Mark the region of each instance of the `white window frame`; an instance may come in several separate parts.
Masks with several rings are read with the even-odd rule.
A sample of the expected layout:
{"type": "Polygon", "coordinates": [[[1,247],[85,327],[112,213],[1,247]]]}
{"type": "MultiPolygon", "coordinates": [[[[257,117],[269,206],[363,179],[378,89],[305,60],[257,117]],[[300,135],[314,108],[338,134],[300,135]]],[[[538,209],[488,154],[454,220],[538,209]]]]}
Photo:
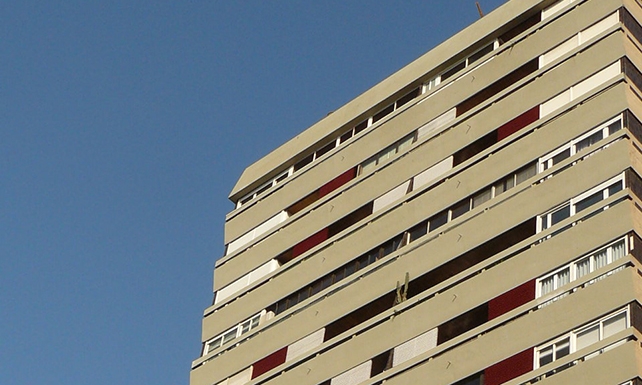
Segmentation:
{"type": "Polygon", "coordinates": [[[256,315],[247,319],[213,338],[209,340],[204,344],[203,355],[204,356],[219,348],[220,347],[225,345],[252,330],[260,325],[261,318],[265,316],[267,312],[264,310],[256,315]],[[232,332],[235,332],[235,336],[228,341],[224,341],[224,337],[232,332]],[[245,331],[243,331],[243,325],[249,324],[249,328],[245,331]],[[215,343],[220,340],[220,343],[215,345],[215,343]]]}
{"type": "Polygon", "coordinates": [[[573,216],[572,210],[569,206],[571,205],[567,202],[562,204],[547,212],[537,217],[537,231],[538,233],[551,227],[555,225],[551,225],[553,215],[558,212],[569,207],[569,216],[566,218],[573,216]]]}
{"type": "Polygon", "coordinates": [[[627,255],[630,251],[630,246],[632,241],[629,236],[624,236],[608,244],[582,256],[567,264],[541,277],[536,280],[536,298],[540,298],[544,295],[548,295],[556,291],[561,287],[556,280],[559,273],[567,269],[569,270],[569,283],[581,278],[577,276],[577,265],[588,258],[590,258],[589,274],[597,270],[595,263],[595,256],[605,251],[607,252],[607,262],[605,266],[607,266],[616,261],[618,259],[613,259],[613,251],[614,247],[624,241],[624,255],[627,255]],[[547,293],[542,293],[542,283],[551,277],[554,277],[553,289],[547,293]]]}
{"type": "Polygon", "coordinates": [[[280,173],[276,176],[270,180],[256,188],[238,200],[236,204],[236,208],[239,208],[246,204],[250,202],[265,191],[259,192],[261,190],[266,187],[270,188],[276,185],[291,176],[293,172],[293,166],[290,166],[288,169],[280,173]],[[279,179],[283,177],[283,179],[279,179]]]}
{"type": "MultiPolygon", "coordinates": [[[[572,331],[545,343],[535,348],[534,349],[534,357],[533,368],[536,369],[540,368],[539,364],[542,351],[568,338],[569,340],[569,356],[577,351],[577,335],[586,330],[599,325],[599,333],[598,342],[604,339],[603,331],[605,322],[622,314],[622,313],[626,313],[626,324],[625,329],[631,327],[631,319],[630,306],[628,305],[623,308],[615,311],[599,319],[577,328],[572,331]]],[[[554,358],[549,364],[554,362],[558,359],[554,358]]],[[[608,346],[603,349],[607,350],[608,346]]]]}
{"type": "Polygon", "coordinates": [[[575,280],[573,267],[576,265],[572,264],[563,266],[552,272],[543,277],[537,279],[536,284],[536,298],[539,298],[543,296],[554,292],[561,287],[575,280]],[[543,283],[553,277],[553,287],[551,291],[543,294],[543,283]],[[569,279],[567,283],[561,284],[559,281],[560,272],[561,273],[566,270],[570,271],[569,272],[569,279]]]}
{"type": "Polygon", "coordinates": [[[619,114],[619,115],[607,121],[572,140],[564,145],[545,155],[538,159],[538,172],[541,173],[554,166],[552,162],[554,157],[563,152],[570,149],[570,157],[574,156],[577,152],[577,146],[580,142],[598,132],[602,130],[602,139],[609,137],[609,126],[618,121],[620,122],[620,131],[623,127],[623,114],[619,114]]]}
{"type": "MultiPolygon", "coordinates": [[[[618,175],[583,193],[577,196],[549,211],[537,217],[537,231],[538,233],[553,226],[554,225],[548,225],[551,221],[553,215],[562,209],[570,206],[570,213],[568,217],[573,217],[576,213],[576,207],[577,203],[601,190],[603,195],[601,200],[607,199],[609,196],[608,188],[613,184],[619,181],[622,182],[622,189],[626,188],[624,173],[624,171],[618,175]],[[544,228],[544,221],[546,221],[547,226],[544,228]]],[[[607,205],[604,209],[608,209],[607,205]]]]}
{"type": "Polygon", "coordinates": [[[536,369],[540,367],[540,359],[542,355],[542,351],[547,350],[552,348],[552,353],[553,357],[551,362],[549,364],[554,362],[561,358],[574,352],[573,346],[573,342],[572,333],[568,333],[557,339],[535,349],[534,361],[535,360],[533,368],[536,369]],[[568,341],[568,347],[569,353],[561,357],[556,357],[556,353],[557,351],[556,346],[565,341],[568,341]]]}
{"type": "MultiPolygon", "coordinates": [[[[423,83],[422,89],[421,93],[424,94],[429,91],[434,89],[442,83],[441,78],[443,74],[449,71],[453,68],[463,63],[465,64],[462,70],[470,66],[469,59],[473,56],[487,47],[492,44],[493,47],[491,52],[497,50],[500,45],[498,39],[494,39],[491,43],[483,46],[463,59],[458,61],[439,73],[438,75],[423,83]]],[[[459,77],[454,77],[450,80],[455,80],[459,77]]],[[[484,64],[489,60],[485,60],[482,64],[484,64]]]]}
{"type": "Polygon", "coordinates": [[[398,155],[402,151],[408,151],[417,140],[417,129],[389,146],[386,147],[373,156],[364,161],[360,164],[358,168],[357,175],[363,174],[365,166],[368,165],[374,161],[374,165],[370,166],[373,170],[383,164],[387,163],[398,155]],[[380,161],[381,157],[388,153],[391,155],[380,161]],[[402,145],[408,142],[409,141],[408,147],[401,148],[402,145]]]}

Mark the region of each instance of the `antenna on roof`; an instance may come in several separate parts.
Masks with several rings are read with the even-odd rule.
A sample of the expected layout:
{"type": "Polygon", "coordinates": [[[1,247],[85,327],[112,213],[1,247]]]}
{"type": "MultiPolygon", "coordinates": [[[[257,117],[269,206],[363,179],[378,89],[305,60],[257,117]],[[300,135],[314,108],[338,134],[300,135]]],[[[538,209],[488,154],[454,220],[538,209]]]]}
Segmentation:
{"type": "Polygon", "coordinates": [[[478,1],[475,2],[480,18],[483,18],[484,16],[484,14],[478,1]]]}

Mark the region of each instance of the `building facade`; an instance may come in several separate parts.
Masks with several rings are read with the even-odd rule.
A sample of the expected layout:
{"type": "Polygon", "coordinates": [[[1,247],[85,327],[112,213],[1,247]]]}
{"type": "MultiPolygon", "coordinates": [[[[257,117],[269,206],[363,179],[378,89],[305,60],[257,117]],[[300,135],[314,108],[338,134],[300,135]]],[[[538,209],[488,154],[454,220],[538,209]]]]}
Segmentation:
{"type": "Polygon", "coordinates": [[[642,116],[642,4],[637,0],[511,0],[289,141],[245,170],[230,195],[236,208],[226,216],[225,235],[226,250],[214,269],[214,302],[204,312],[201,356],[192,363],[190,385],[293,384],[325,385],[426,384],[442,385],[561,384],[639,385],[642,374],[642,232],[642,116]]]}

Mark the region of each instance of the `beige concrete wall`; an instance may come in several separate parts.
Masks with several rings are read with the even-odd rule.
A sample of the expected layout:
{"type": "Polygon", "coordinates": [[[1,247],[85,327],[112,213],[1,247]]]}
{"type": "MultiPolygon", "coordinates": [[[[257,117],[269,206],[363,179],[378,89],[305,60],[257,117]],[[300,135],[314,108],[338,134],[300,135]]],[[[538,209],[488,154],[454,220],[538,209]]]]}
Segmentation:
{"type": "Polygon", "coordinates": [[[508,2],[498,9],[454,36],[392,75],[325,118],[247,168],[230,194],[231,198],[242,195],[245,189],[258,179],[276,169],[295,154],[299,153],[311,147],[343,125],[359,117],[367,114],[373,106],[379,105],[408,85],[422,80],[427,72],[437,73],[445,68],[444,63],[449,58],[454,57],[459,58],[467,48],[484,39],[506,23],[534,7],[543,7],[541,0],[523,0],[516,2],[508,2]]]}
{"type": "MultiPolygon", "coordinates": [[[[614,220],[626,218],[631,205],[625,204],[612,208],[564,233],[486,271],[398,315],[391,320],[363,333],[314,359],[314,369],[331,365],[325,373],[339,373],[377,354],[383,349],[397,345],[469,309],[487,301],[500,293],[547,272],[556,267],[576,258],[622,233],[631,225],[630,221],[614,220]],[[592,235],[572,242],[578,232],[592,235]],[[612,226],[604,225],[613,222],[612,226]]],[[[251,358],[257,349],[266,351],[256,352],[257,357],[267,355],[279,345],[288,343],[289,335],[303,334],[310,323],[315,323],[316,319],[323,319],[327,313],[345,301],[353,302],[352,297],[370,285],[368,277],[354,285],[354,290],[336,294],[316,306],[257,336],[251,344],[241,345],[218,358],[215,365],[206,364],[193,372],[203,372],[203,378],[217,378],[224,375],[216,372],[230,370],[234,372],[234,363],[251,358]],[[279,330],[289,330],[288,334],[279,330]]],[[[599,281],[622,284],[628,280],[629,289],[618,288],[614,290],[595,285],[596,291],[609,293],[633,291],[630,280],[620,278],[633,273],[624,270],[612,279],[599,281]]],[[[311,364],[307,361],[305,367],[297,367],[284,379],[285,383],[298,383],[296,372],[303,376],[311,364]]],[[[562,306],[559,301],[544,308],[552,311],[562,306]]],[[[521,351],[514,346],[507,346],[506,354],[521,351]]],[[[598,312],[593,318],[612,309],[605,310],[592,309],[598,312]]],[[[563,300],[576,298],[577,293],[563,300]]],[[[587,317],[579,312],[576,317],[587,317]]],[[[409,300],[409,306],[418,298],[409,300]]],[[[615,307],[600,300],[603,305],[615,307]]],[[[559,335],[569,328],[559,330],[559,335]]],[[[586,294],[591,299],[594,294],[586,294]]],[[[582,309],[593,307],[584,305],[582,309]]],[[[545,339],[533,343],[542,343],[545,339]]],[[[496,359],[504,359],[506,355],[496,359]]],[[[563,318],[567,315],[557,315],[563,318]]],[[[536,325],[540,322],[533,320],[536,325]]]]}
{"type": "MultiPolygon", "coordinates": [[[[596,122],[602,122],[612,117],[624,108],[624,95],[625,85],[621,85],[591,100],[557,119],[550,124],[509,146],[483,162],[472,167],[451,180],[406,204],[391,208],[384,212],[364,230],[352,233],[298,266],[285,270],[264,285],[218,311],[204,320],[204,339],[216,334],[205,334],[211,328],[209,318],[216,319],[222,331],[228,322],[238,322],[252,315],[253,309],[266,307],[306,284],[311,282],[345,263],[349,256],[355,258],[422,220],[462,199],[480,188],[488,185],[525,164],[569,141],[582,133],[595,126],[596,122]]],[[[629,162],[627,156],[622,153],[620,170],[629,162]]],[[[510,191],[491,202],[494,204],[514,193],[510,191]]],[[[516,192],[528,186],[518,186],[516,192]]],[[[612,177],[617,171],[612,171],[612,177]]]]}
{"type": "Polygon", "coordinates": [[[558,67],[499,101],[491,108],[482,110],[464,121],[460,121],[449,131],[414,151],[403,159],[380,170],[370,178],[366,178],[332,202],[323,206],[293,222],[286,222],[286,226],[246,251],[219,263],[215,271],[215,288],[223,287],[252,269],[261,265],[271,258],[351,212],[356,208],[386,192],[390,187],[398,185],[420,171],[436,163],[476,139],[495,129],[513,117],[545,101],[553,95],[566,89],[616,60],[624,54],[624,47],[620,32],[608,37],[581,54],[581,58],[571,58],[558,67]]]}
{"type": "MultiPolygon", "coordinates": [[[[622,274],[599,282],[604,284],[579,291],[561,301],[538,310],[459,346],[455,349],[446,351],[429,361],[416,366],[413,370],[403,372],[387,380],[392,384],[419,384],[424,378],[430,378],[432,383],[447,384],[464,378],[516,353],[547,341],[551,335],[560,335],[591,320],[624,306],[634,298],[634,274],[630,269],[622,274]],[[578,313],[560,312],[559,308],[564,305],[579,309],[578,313]],[[529,329],[529,333],[522,332],[529,329]]],[[[398,336],[413,327],[422,327],[420,320],[428,322],[438,313],[445,312],[456,306],[466,306],[462,303],[449,304],[450,298],[445,298],[441,307],[432,307],[432,313],[418,307],[379,327],[353,338],[342,345],[306,362],[304,369],[297,367],[270,382],[274,384],[317,383],[368,355],[374,356],[379,351],[385,351],[387,347],[398,343],[398,336]]],[[[460,291],[456,301],[464,302],[474,295],[460,291]]],[[[481,325],[473,335],[481,333],[487,325],[481,325]]],[[[472,301],[468,304],[473,306],[476,302],[472,301]]],[[[386,373],[387,377],[393,373],[386,373]]],[[[453,340],[447,343],[454,344],[453,340]]]]}
{"type": "MultiPolygon", "coordinates": [[[[518,207],[531,206],[529,212],[542,212],[560,202],[562,196],[541,196],[534,187],[529,193],[521,193],[496,208],[484,214],[485,220],[480,230],[480,221],[469,221],[455,231],[449,232],[418,247],[388,266],[360,279],[324,300],[305,309],[294,316],[282,315],[277,319],[285,321],[273,325],[263,333],[260,327],[255,334],[251,344],[242,344],[217,359],[218,368],[232,367],[236,361],[257,360],[284,346],[293,342],[300,336],[306,335],[328,324],[341,316],[383,294],[393,290],[396,280],[402,279],[404,272],[409,272],[411,277],[417,277],[481,243],[496,234],[503,232],[507,222],[511,226],[522,219],[514,215],[512,219],[508,219],[507,213],[516,211],[518,207]],[[534,207],[539,203],[541,208],[534,207]]],[[[600,240],[593,248],[632,228],[629,211],[631,206],[627,204],[620,204],[583,223],[584,228],[578,225],[567,239],[560,235],[531,250],[544,255],[559,255],[565,247],[577,252],[575,246],[579,241],[569,242],[577,234],[584,234],[589,242],[600,240]],[[604,239],[605,228],[609,237],[604,239]],[[590,223],[599,224],[591,227],[590,223]]],[[[602,161],[598,155],[609,157],[613,154],[603,151],[567,171],[572,171],[583,166],[596,170],[595,164],[591,164],[588,160],[602,161]]],[[[564,173],[545,182],[556,182],[561,185],[571,185],[569,178],[560,178],[564,173]]],[[[532,270],[525,265],[524,269],[534,276],[543,271],[532,270]]],[[[496,293],[499,289],[490,285],[489,289],[496,293]]],[[[602,181],[608,178],[596,176],[597,180],[602,181]]],[[[598,184],[593,181],[586,181],[592,186],[598,184]]],[[[462,307],[459,311],[464,311],[470,307],[462,307]]],[[[511,264],[502,264],[508,269],[511,264]]],[[[539,261],[542,257],[532,258],[539,261]]],[[[519,283],[512,283],[511,287],[515,286],[519,283]]]]}
{"type": "MultiPolygon", "coordinates": [[[[638,142],[624,139],[538,184],[547,174],[538,175],[369,267],[272,319],[228,346],[193,362],[191,385],[214,385],[279,349],[293,343],[392,290],[407,272],[411,281],[473,248],[632,167],[642,174],[642,157],[638,142]]],[[[318,384],[391,349],[523,283],[540,276],[632,230],[642,235],[641,199],[613,203],[630,193],[627,189],[596,205],[610,208],[496,265],[501,259],[583,216],[575,216],[510,248],[293,359],[248,384],[258,384],[271,375],[283,372],[269,384],[318,384]]],[[[637,91],[619,77],[602,86],[603,93],[573,101],[579,105],[526,136],[496,145],[452,170],[444,183],[424,193],[420,190],[407,195],[412,201],[395,203],[249,287],[249,292],[206,309],[201,340],[207,340],[405,230],[567,142],[627,108],[642,116],[642,102],[637,91]]],[[[217,263],[215,288],[219,289],[288,248],[476,140],[516,116],[573,85],[625,55],[642,69],[642,53],[622,31],[613,31],[590,46],[569,53],[572,57],[549,72],[536,74],[531,82],[515,91],[511,89],[463,115],[444,134],[415,146],[410,152],[372,173],[358,178],[289,220],[284,228],[244,252],[223,259],[217,263]]],[[[642,14],[642,5],[635,0],[578,0],[575,8],[504,52],[485,65],[469,73],[427,101],[404,110],[385,123],[295,176],[265,198],[227,216],[226,241],[234,239],[350,167],[357,164],[533,58],[625,4],[637,18],[642,14]]],[[[364,384],[373,384],[386,377],[386,384],[440,383],[449,384],[474,374],[516,353],[538,345],[642,297],[639,263],[535,311],[536,299],[393,368],[364,384]]],[[[415,62],[248,168],[233,190],[232,196],[242,195],[247,188],[292,159],[291,154],[301,153],[380,102],[395,99],[406,85],[419,81],[425,74],[470,43],[465,38],[485,39],[496,28],[532,7],[542,8],[553,1],[510,1],[505,6],[415,62]]],[[[553,384],[582,383],[618,384],[640,374],[640,343],[628,343],[540,382],[553,384]]],[[[539,373],[535,370],[508,383],[517,385],[539,373]]],[[[629,329],[616,337],[641,334],[629,329]]]]}
{"type": "MultiPolygon", "coordinates": [[[[592,359],[555,375],[540,382],[543,385],[593,384],[601,384],[618,385],[633,378],[640,376],[641,372],[638,364],[641,354],[638,342],[631,341],[625,345],[600,355],[592,359]]],[[[508,385],[516,385],[519,383],[511,381],[508,385]]]]}
{"type": "Polygon", "coordinates": [[[233,240],[274,215],[278,209],[287,207],[348,169],[355,166],[405,135],[433,119],[441,114],[530,60],[536,58],[547,50],[593,23],[597,15],[606,16],[617,8],[619,2],[613,1],[600,2],[590,1],[572,13],[550,23],[536,33],[510,47],[506,46],[501,48],[502,52],[490,62],[473,71],[466,74],[453,84],[418,106],[407,109],[377,129],[363,133],[351,143],[338,149],[335,155],[315,163],[307,170],[291,177],[272,194],[258,201],[228,215],[225,232],[225,244],[233,240]],[[411,114],[411,119],[404,116],[411,114]]]}

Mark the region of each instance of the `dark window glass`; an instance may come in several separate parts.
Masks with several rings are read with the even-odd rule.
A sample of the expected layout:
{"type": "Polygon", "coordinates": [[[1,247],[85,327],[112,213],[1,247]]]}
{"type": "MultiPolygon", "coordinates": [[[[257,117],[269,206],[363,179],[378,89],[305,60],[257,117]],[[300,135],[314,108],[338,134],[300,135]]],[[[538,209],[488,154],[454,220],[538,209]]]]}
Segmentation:
{"type": "Polygon", "coordinates": [[[610,135],[620,130],[621,128],[621,121],[619,120],[617,121],[612,123],[608,126],[608,130],[609,134],[610,135]]]}
{"type": "Polygon", "coordinates": [[[346,277],[352,275],[356,270],[356,263],[351,263],[346,266],[345,273],[346,277]]]}
{"type": "Polygon", "coordinates": [[[553,360],[553,353],[552,348],[549,348],[544,351],[540,352],[539,365],[540,367],[552,362],[553,360]]]}
{"type": "Polygon", "coordinates": [[[556,344],[556,350],[555,359],[557,360],[569,354],[570,352],[570,344],[568,340],[564,341],[563,341],[556,344]]]}
{"type": "Polygon", "coordinates": [[[294,306],[298,303],[298,293],[295,293],[288,298],[287,308],[290,308],[294,306]]]}
{"type": "Polygon", "coordinates": [[[411,229],[409,230],[410,236],[410,242],[411,242],[421,237],[427,233],[427,222],[422,222],[411,229]]]}
{"type": "Polygon", "coordinates": [[[318,280],[311,285],[311,294],[309,295],[313,295],[321,291],[322,289],[322,284],[321,280],[318,280]]]}
{"type": "Polygon", "coordinates": [[[283,299],[277,303],[274,310],[275,314],[279,314],[285,310],[286,310],[287,306],[286,308],[287,299],[283,299]]]}
{"type": "Polygon", "coordinates": [[[475,195],[472,200],[473,202],[473,207],[476,207],[491,199],[491,190],[492,189],[488,188],[487,189],[480,192],[475,195]]]}
{"type": "Polygon", "coordinates": [[[600,191],[576,203],[575,208],[576,206],[576,213],[581,211],[594,204],[602,200],[603,199],[603,195],[602,191],[600,191]]]}
{"type": "Polygon", "coordinates": [[[369,258],[369,264],[371,264],[375,262],[378,258],[378,252],[371,252],[368,254],[369,258]]]}
{"type": "Polygon", "coordinates": [[[280,182],[284,180],[288,177],[288,173],[285,173],[281,175],[275,179],[276,184],[277,183],[280,182]]]}
{"type": "Polygon", "coordinates": [[[601,130],[584,139],[577,143],[576,147],[576,151],[580,151],[583,149],[593,145],[602,139],[602,132],[601,130]]]}
{"type": "Polygon", "coordinates": [[[432,231],[438,228],[447,223],[448,219],[448,211],[444,211],[444,212],[438,214],[431,218],[429,222],[429,231],[432,231]]]}
{"type": "Polygon", "coordinates": [[[484,382],[483,377],[484,379],[483,373],[479,373],[465,379],[457,382],[452,385],[483,385],[484,382]]]}
{"type": "Polygon", "coordinates": [[[459,104],[457,107],[456,116],[460,116],[483,103],[485,101],[510,87],[539,69],[538,59],[533,59],[519,68],[506,75],[489,86],[480,91],[459,104]]]}
{"type": "Polygon", "coordinates": [[[270,183],[263,186],[256,191],[256,195],[258,195],[268,190],[273,185],[270,183]]]}
{"type": "Polygon", "coordinates": [[[415,98],[420,94],[420,88],[418,87],[410,92],[399,99],[397,100],[396,104],[396,108],[399,108],[415,98]]]}
{"type": "Polygon", "coordinates": [[[250,195],[240,200],[241,205],[242,205],[248,202],[253,199],[254,195],[252,195],[254,194],[250,195]]]}
{"type": "Polygon", "coordinates": [[[282,312],[288,309],[288,300],[289,299],[285,298],[280,302],[280,311],[282,312]]]}
{"type": "Polygon", "coordinates": [[[566,206],[558,210],[551,215],[551,222],[550,226],[552,226],[566,218],[570,217],[570,206],[566,206]]]}
{"type": "Polygon", "coordinates": [[[343,267],[334,272],[334,282],[337,282],[341,280],[345,277],[345,268],[343,267]]]}
{"type": "Polygon", "coordinates": [[[309,287],[306,288],[300,291],[298,301],[301,302],[308,298],[309,297],[310,289],[309,287]]]}
{"type": "Polygon", "coordinates": [[[355,131],[354,133],[355,135],[362,131],[368,127],[368,121],[366,120],[356,125],[354,129],[355,131]]]}
{"type": "Polygon", "coordinates": [[[322,278],[322,288],[324,289],[330,286],[333,282],[332,283],[333,279],[332,273],[322,278]]]}
{"type": "Polygon", "coordinates": [[[542,228],[545,229],[549,228],[551,226],[548,223],[548,216],[543,216],[542,219],[542,228]]]}
{"type": "Polygon", "coordinates": [[[382,247],[382,253],[381,251],[380,257],[388,255],[394,251],[394,248],[393,241],[387,241],[382,247]]]}
{"type": "Polygon", "coordinates": [[[609,196],[611,196],[618,192],[622,190],[622,183],[623,182],[619,181],[614,184],[610,186],[609,185],[608,192],[609,196]]]}
{"type": "Polygon", "coordinates": [[[555,165],[565,159],[569,157],[570,157],[570,149],[568,149],[559,154],[554,156],[552,159],[552,164],[555,165]]]}
{"type": "Polygon", "coordinates": [[[515,177],[512,175],[511,175],[505,179],[505,184],[506,190],[509,190],[515,186],[515,177]]]}
{"type": "Polygon", "coordinates": [[[441,82],[443,82],[447,79],[466,67],[466,65],[465,61],[462,61],[441,75],[441,82]]]}
{"type": "Polygon", "coordinates": [[[519,24],[507,32],[500,36],[499,41],[501,45],[507,42],[538,23],[541,19],[541,12],[537,12],[532,16],[524,21],[519,22],[519,24]]]}
{"type": "Polygon", "coordinates": [[[504,181],[499,181],[494,184],[494,196],[497,196],[506,191],[505,184],[504,186],[504,181]]]}
{"type": "Polygon", "coordinates": [[[320,149],[316,151],[316,158],[318,158],[330,151],[336,147],[336,141],[332,141],[320,149]]]}
{"type": "Polygon", "coordinates": [[[353,136],[353,130],[351,130],[341,135],[339,142],[340,142],[340,145],[349,139],[353,136]]]}
{"type": "Polygon", "coordinates": [[[495,189],[494,196],[497,196],[513,187],[514,183],[514,177],[515,176],[511,175],[509,177],[503,178],[505,179],[499,181],[494,185],[495,189]]]}
{"type": "Polygon", "coordinates": [[[466,200],[462,201],[451,208],[451,220],[452,220],[462,215],[468,211],[470,210],[470,199],[464,199],[466,200]]]}
{"type": "Polygon", "coordinates": [[[399,235],[392,240],[392,249],[393,251],[398,249],[400,246],[403,240],[403,235],[399,235]]]}
{"type": "Polygon", "coordinates": [[[294,165],[294,171],[297,171],[304,167],[313,161],[313,155],[315,154],[310,154],[310,155],[306,157],[294,165]]]}
{"type": "Polygon", "coordinates": [[[516,184],[519,184],[530,178],[535,175],[536,175],[536,164],[534,163],[518,171],[516,175],[516,184]]]}
{"type": "Polygon", "coordinates": [[[470,56],[468,60],[468,65],[472,64],[473,63],[478,60],[485,55],[493,51],[494,43],[491,43],[477,52],[470,56]]]}
{"type": "Polygon", "coordinates": [[[379,112],[373,116],[372,120],[373,124],[389,114],[394,111],[394,105],[392,104],[390,105],[379,112]]]}
{"type": "Polygon", "coordinates": [[[497,134],[496,130],[487,134],[480,138],[453,154],[453,166],[456,166],[480,153],[490,147],[497,142],[497,134]]]}

